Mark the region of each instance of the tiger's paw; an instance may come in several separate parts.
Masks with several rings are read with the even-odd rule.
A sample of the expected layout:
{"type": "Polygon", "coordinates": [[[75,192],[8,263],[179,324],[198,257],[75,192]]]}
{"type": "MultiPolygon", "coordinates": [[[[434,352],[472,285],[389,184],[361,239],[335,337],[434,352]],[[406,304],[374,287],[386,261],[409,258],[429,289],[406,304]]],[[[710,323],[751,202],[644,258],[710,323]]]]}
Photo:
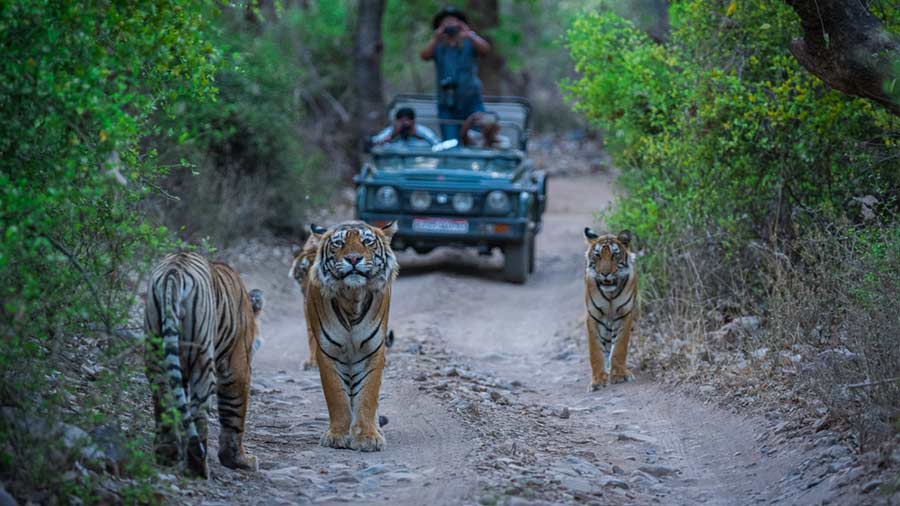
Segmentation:
{"type": "Polygon", "coordinates": [[[328,430],[320,437],[320,445],[324,447],[339,449],[343,449],[350,448],[350,435],[346,433],[336,433],[328,430]]]}
{"type": "Polygon", "coordinates": [[[255,456],[242,453],[225,452],[219,451],[219,460],[222,465],[232,469],[238,469],[252,471],[258,471],[258,462],[255,456]]]}
{"type": "Polygon", "coordinates": [[[597,391],[606,387],[608,383],[608,377],[604,371],[604,374],[593,377],[591,383],[588,388],[588,391],[591,392],[597,391]]]}
{"type": "Polygon", "coordinates": [[[317,362],[314,360],[307,360],[303,362],[302,366],[303,370],[314,370],[318,368],[317,362]]]}
{"type": "Polygon", "coordinates": [[[350,448],[358,451],[367,452],[372,452],[385,450],[386,442],[384,436],[378,431],[371,433],[367,433],[358,435],[353,438],[350,443],[350,448]]]}
{"type": "Polygon", "coordinates": [[[613,371],[610,377],[610,383],[615,384],[631,382],[635,381],[634,375],[627,368],[623,371],[613,371]]]}
{"type": "Polygon", "coordinates": [[[588,392],[594,392],[602,389],[606,387],[608,383],[604,382],[601,382],[603,383],[591,383],[588,388],[588,392]]]}
{"type": "Polygon", "coordinates": [[[185,471],[188,476],[203,479],[208,479],[210,475],[207,459],[207,453],[206,446],[201,442],[199,437],[195,436],[189,439],[186,455],[186,467],[185,471]]]}

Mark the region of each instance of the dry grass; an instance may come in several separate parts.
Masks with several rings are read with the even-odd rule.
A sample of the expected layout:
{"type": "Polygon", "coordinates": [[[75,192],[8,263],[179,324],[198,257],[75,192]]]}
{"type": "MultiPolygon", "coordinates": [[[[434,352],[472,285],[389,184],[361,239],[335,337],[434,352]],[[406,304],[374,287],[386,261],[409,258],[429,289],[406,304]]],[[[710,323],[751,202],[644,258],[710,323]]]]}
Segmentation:
{"type": "Polygon", "coordinates": [[[636,355],[643,369],[679,378],[719,384],[763,398],[799,398],[814,417],[825,412],[853,429],[861,446],[872,448],[896,432],[900,426],[900,295],[900,225],[857,227],[830,223],[810,230],[790,242],[790,250],[780,250],[753,242],[739,256],[726,259],[711,238],[666,243],[664,251],[654,251],[654,261],[661,262],[655,278],[642,282],[643,313],[636,355]]]}

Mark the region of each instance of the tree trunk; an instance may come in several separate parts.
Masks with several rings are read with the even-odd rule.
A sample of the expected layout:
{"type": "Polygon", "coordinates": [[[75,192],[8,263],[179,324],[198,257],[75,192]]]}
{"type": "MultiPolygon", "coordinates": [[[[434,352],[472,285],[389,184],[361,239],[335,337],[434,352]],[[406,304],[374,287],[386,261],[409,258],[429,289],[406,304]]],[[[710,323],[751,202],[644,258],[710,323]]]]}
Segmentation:
{"type": "Polygon", "coordinates": [[[900,105],[897,91],[893,96],[885,91],[886,86],[899,87],[900,37],[892,36],[860,0],[784,0],[800,17],[804,37],[793,40],[790,45],[790,50],[800,64],[831,87],[844,93],[872,100],[886,107],[891,113],[900,116],[900,105]]]}
{"type": "Polygon", "coordinates": [[[486,35],[487,31],[500,25],[499,0],[468,0],[466,12],[469,18],[470,27],[492,44],[492,50],[486,55],[479,57],[479,76],[483,85],[483,94],[488,95],[525,95],[525,80],[520,79],[508,70],[505,59],[502,55],[505,48],[498,47],[490,37],[486,35]]]}
{"type": "Polygon", "coordinates": [[[386,124],[381,67],[381,59],[383,48],[381,33],[382,19],[385,6],[385,0],[359,0],[357,21],[354,34],[353,69],[351,87],[353,94],[356,131],[357,138],[360,142],[368,136],[375,134],[386,124]]]}

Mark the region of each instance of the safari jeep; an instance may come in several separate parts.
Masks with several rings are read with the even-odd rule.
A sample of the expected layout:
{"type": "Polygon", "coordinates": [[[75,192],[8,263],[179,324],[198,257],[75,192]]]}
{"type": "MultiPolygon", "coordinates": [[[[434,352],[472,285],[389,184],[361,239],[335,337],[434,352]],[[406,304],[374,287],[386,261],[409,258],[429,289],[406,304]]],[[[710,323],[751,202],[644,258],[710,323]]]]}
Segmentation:
{"type": "MultiPolygon", "coordinates": [[[[535,238],[541,229],[541,218],[546,206],[546,174],[542,171],[533,171],[526,154],[530,106],[525,99],[485,97],[486,110],[498,113],[503,135],[508,137],[513,149],[500,150],[461,147],[454,141],[447,141],[430,148],[389,145],[373,148],[371,162],[366,163],[354,180],[357,186],[356,210],[357,218],[376,225],[396,220],[400,228],[393,240],[394,249],[412,248],[419,253],[426,253],[439,246],[477,247],[482,254],[489,254],[493,248],[499,248],[504,254],[504,279],[522,284],[535,265],[535,238]]],[[[422,95],[402,95],[395,98],[390,107],[390,118],[399,107],[412,107],[416,112],[416,122],[439,132],[435,97],[422,95]]]]}

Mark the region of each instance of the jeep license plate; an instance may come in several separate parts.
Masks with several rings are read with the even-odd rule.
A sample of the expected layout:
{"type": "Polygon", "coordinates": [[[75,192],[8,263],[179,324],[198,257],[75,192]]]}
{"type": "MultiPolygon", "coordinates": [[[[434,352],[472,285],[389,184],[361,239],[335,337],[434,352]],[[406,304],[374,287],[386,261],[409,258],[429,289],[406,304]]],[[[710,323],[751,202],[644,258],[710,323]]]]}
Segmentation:
{"type": "Polygon", "coordinates": [[[463,219],[424,218],[414,218],[412,224],[413,232],[434,233],[459,234],[463,234],[468,232],[468,221],[463,219]]]}

